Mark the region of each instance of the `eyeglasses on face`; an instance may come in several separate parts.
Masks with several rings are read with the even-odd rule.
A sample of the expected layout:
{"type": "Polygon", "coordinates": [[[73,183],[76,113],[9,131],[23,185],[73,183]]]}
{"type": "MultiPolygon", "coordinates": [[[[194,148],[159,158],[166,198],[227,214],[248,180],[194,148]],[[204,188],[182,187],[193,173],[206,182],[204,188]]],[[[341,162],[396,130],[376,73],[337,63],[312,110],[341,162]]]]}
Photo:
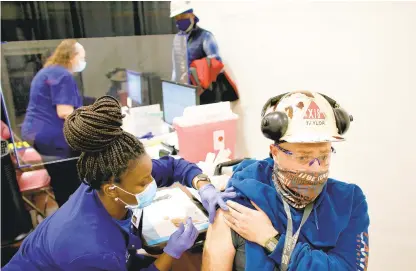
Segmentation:
{"type": "Polygon", "coordinates": [[[313,156],[308,154],[296,154],[286,149],[285,149],[278,145],[275,145],[278,149],[287,155],[293,160],[295,160],[298,164],[303,165],[307,165],[311,166],[316,161],[317,161],[319,165],[328,165],[331,157],[331,155],[336,153],[335,149],[331,146],[331,150],[329,152],[320,154],[318,157],[313,156]]]}

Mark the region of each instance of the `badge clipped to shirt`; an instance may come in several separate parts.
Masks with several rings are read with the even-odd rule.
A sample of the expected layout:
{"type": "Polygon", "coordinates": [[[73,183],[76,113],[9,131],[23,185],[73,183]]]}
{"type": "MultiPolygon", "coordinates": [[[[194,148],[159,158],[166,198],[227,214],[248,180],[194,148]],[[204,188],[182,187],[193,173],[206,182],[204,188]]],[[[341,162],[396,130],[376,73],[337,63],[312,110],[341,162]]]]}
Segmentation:
{"type": "Polygon", "coordinates": [[[141,217],[142,213],[142,209],[135,209],[133,212],[133,213],[131,221],[135,228],[138,229],[139,227],[141,217]]]}

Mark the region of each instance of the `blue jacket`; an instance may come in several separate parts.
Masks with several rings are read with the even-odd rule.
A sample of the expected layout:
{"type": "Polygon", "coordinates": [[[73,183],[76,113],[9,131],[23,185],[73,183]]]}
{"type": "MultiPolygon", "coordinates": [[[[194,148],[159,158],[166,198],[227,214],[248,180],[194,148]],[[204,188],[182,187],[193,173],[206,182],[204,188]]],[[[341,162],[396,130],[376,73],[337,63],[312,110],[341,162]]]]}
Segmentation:
{"type": "Polygon", "coordinates": [[[175,63],[181,59],[181,55],[184,53],[176,51],[183,48],[174,43],[179,41],[181,39],[177,37],[186,35],[187,43],[187,70],[189,69],[190,65],[194,60],[201,59],[206,57],[215,58],[221,61],[218,46],[213,34],[211,32],[199,27],[200,26],[196,26],[189,34],[183,32],[179,32],[175,37],[174,42],[172,49],[172,61],[173,65],[172,76],[172,81],[176,81],[179,71],[177,71],[175,67],[175,63]]]}
{"type": "MultiPolygon", "coordinates": [[[[363,192],[357,185],[349,184],[329,178],[322,192],[315,202],[313,211],[301,230],[298,241],[292,254],[289,265],[289,270],[330,271],[365,270],[368,260],[368,232],[369,220],[367,203],[363,192]]],[[[274,266],[280,266],[286,233],[287,219],[284,209],[281,196],[277,193],[272,180],[273,160],[269,158],[263,161],[246,160],[236,167],[234,175],[229,184],[242,194],[236,201],[253,209],[250,200],[254,202],[266,213],[281,236],[274,252],[268,255],[262,247],[252,242],[246,241],[246,270],[254,271],[261,270],[273,270],[274,266]]],[[[290,207],[294,226],[293,233],[297,231],[304,211],[290,207]]]]}
{"type": "MultiPolygon", "coordinates": [[[[128,270],[132,262],[138,263],[137,256],[134,252],[142,247],[142,240],[130,231],[128,233],[123,225],[130,220],[131,214],[125,221],[118,221],[112,218],[103,206],[98,197],[97,192],[85,184],[81,185],[65,204],[52,215],[39,224],[35,230],[25,239],[16,255],[12,259],[3,269],[5,271],[18,270],[31,271],[29,270],[56,271],[64,270],[71,271],[94,271],[102,270],[113,271],[128,270]]],[[[158,160],[153,160],[153,166],[152,175],[155,179],[159,187],[172,185],[176,181],[191,187],[193,178],[202,172],[197,166],[181,159],[177,160],[170,157],[165,157],[158,160]]],[[[146,267],[131,266],[133,270],[145,270],[150,271],[159,270],[152,264],[146,267]]]]}
{"type": "Polygon", "coordinates": [[[42,69],[36,74],[31,83],[30,92],[30,97],[28,106],[22,128],[22,135],[25,140],[35,141],[36,149],[43,155],[57,156],[61,158],[71,157],[71,150],[65,140],[63,132],[64,119],[59,118],[56,108],[57,104],[72,105],[75,109],[81,107],[83,102],[73,75],[66,69],[62,66],[54,65],[42,69]]]}

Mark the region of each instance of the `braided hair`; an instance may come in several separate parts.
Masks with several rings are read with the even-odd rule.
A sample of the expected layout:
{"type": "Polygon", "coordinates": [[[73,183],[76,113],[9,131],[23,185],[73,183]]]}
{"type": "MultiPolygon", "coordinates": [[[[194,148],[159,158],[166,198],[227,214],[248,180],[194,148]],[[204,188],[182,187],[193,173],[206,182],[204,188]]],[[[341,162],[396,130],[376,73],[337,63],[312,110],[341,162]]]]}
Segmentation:
{"type": "Polygon", "coordinates": [[[120,177],[128,168],[130,162],[138,158],[145,153],[144,145],[134,136],[122,130],[122,117],[121,108],[119,102],[114,98],[110,96],[104,96],[96,100],[93,105],[81,107],[75,110],[69,115],[64,124],[64,136],[69,146],[74,150],[82,152],[77,163],[79,178],[95,189],[100,189],[101,185],[107,182],[112,176],[118,183],[120,177]]]}

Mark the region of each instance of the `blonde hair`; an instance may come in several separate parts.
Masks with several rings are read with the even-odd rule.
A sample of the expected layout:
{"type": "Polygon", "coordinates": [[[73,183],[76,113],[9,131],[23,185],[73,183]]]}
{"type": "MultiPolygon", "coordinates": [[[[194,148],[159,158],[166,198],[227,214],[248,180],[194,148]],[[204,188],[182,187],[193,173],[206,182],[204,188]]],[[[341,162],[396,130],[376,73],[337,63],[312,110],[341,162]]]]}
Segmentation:
{"type": "Polygon", "coordinates": [[[43,67],[47,67],[53,65],[59,65],[64,67],[68,69],[71,68],[71,61],[76,54],[77,54],[77,50],[75,45],[77,44],[77,41],[73,39],[65,39],[59,44],[51,56],[49,57],[43,67]]]}

